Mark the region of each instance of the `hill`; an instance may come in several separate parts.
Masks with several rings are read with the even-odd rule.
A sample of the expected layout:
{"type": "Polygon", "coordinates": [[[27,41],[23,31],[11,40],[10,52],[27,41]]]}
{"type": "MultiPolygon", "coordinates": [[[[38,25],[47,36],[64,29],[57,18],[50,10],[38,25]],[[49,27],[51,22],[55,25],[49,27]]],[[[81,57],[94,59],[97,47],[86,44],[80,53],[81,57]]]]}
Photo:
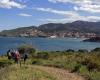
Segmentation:
{"type": "Polygon", "coordinates": [[[26,63],[25,65],[22,59],[21,61],[22,64],[20,68],[20,64],[16,65],[13,60],[8,60],[7,56],[1,56],[0,59],[0,79],[3,80],[83,80],[84,77],[85,79],[86,80],[99,80],[100,78],[100,48],[95,48],[97,49],[91,50],[89,53],[87,50],[83,50],[81,49],[77,51],[71,50],[71,49],[64,51],[60,51],[42,52],[30,53],[29,58],[26,63]]]}
{"type": "Polygon", "coordinates": [[[82,32],[88,32],[93,33],[100,34],[100,22],[94,22],[80,21],[74,21],[76,22],[62,24],[60,23],[56,24],[58,23],[52,23],[41,25],[39,26],[39,30],[41,30],[45,32],[50,32],[61,31],[59,32],[64,31],[69,31],[82,32]]]}
{"type": "MultiPolygon", "coordinates": [[[[76,22],[61,24],[63,23],[52,23],[44,24],[39,26],[35,26],[25,27],[9,30],[5,30],[1,32],[0,31],[0,36],[46,36],[53,35],[57,33],[61,33],[62,34],[66,33],[67,35],[67,32],[72,32],[85,33],[94,33],[98,35],[100,35],[100,22],[94,22],[80,21],[74,21],[76,22]]],[[[69,33],[71,34],[73,33],[69,33]]]]}
{"type": "Polygon", "coordinates": [[[29,27],[23,27],[10,30],[5,30],[0,33],[1,36],[17,36],[21,34],[23,34],[27,32],[36,30],[37,28],[35,26],[31,26],[29,27]]]}

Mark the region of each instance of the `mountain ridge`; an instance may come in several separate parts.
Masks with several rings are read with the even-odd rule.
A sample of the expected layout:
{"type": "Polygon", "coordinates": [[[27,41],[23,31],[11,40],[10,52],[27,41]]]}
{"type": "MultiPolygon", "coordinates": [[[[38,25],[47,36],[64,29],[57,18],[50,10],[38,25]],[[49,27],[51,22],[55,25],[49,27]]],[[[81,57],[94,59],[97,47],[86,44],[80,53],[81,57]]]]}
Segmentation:
{"type": "Polygon", "coordinates": [[[26,34],[32,33],[30,34],[34,33],[33,34],[37,33],[36,35],[37,37],[37,34],[39,35],[43,34],[41,35],[46,34],[46,35],[50,34],[61,33],[68,32],[72,32],[87,33],[94,33],[100,35],[100,22],[95,22],[81,21],[73,21],[75,22],[67,23],[62,24],[64,23],[49,23],[38,26],[34,26],[24,27],[13,29],[9,30],[5,30],[1,32],[0,31],[0,36],[10,36],[8,35],[13,36],[20,36],[18,35],[23,34],[28,33],[26,34]]]}

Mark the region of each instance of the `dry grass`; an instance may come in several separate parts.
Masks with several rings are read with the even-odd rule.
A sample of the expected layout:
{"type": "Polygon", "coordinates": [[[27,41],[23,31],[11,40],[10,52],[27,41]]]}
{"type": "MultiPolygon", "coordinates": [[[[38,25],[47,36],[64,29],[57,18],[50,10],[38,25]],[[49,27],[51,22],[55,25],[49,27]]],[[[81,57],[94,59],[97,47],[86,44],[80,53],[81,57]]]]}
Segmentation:
{"type": "Polygon", "coordinates": [[[77,76],[79,75],[73,73],[69,73],[68,71],[61,69],[51,67],[39,66],[33,65],[35,66],[29,65],[22,65],[20,68],[20,65],[12,65],[1,69],[0,72],[0,80],[84,80],[81,76],[77,76]]]}
{"type": "Polygon", "coordinates": [[[50,74],[52,74],[52,76],[57,78],[57,80],[85,80],[85,79],[78,75],[74,73],[71,73],[65,70],[57,68],[52,67],[38,66],[34,66],[34,68],[35,68],[42,71],[46,72],[50,74]]]}
{"type": "Polygon", "coordinates": [[[24,66],[20,67],[19,65],[11,65],[13,66],[9,66],[0,70],[0,80],[55,80],[57,79],[53,77],[49,75],[49,74],[42,71],[36,69],[28,66],[24,66]]]}

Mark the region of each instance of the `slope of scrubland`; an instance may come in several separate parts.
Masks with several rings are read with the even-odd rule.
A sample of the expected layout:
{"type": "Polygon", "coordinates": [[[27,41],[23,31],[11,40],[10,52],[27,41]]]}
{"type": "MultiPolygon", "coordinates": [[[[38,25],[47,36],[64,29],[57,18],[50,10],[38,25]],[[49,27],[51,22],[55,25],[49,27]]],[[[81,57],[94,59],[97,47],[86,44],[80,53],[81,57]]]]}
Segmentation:
{"type": "Polygon", "coordinates": [[[20,67],[19,65],[12,65],[1,69],[0,72],[0,79],[3,80],[84,80],[84,78],[81,78],[83,77],[77,75],[77,74],[67,72],[66,70],[56,68],[50,67],[40,66],[34,65],[36,66],[28,65],[24,65],[20,67]]]}
{"type": "Polygon", "coordinates": [[[56,78],[52,76],[52,75],[45,72],[37,69],[33,67],[27,66],[25,66],[25,65],[21,67],[18,65],[12,65],[1,69],[0,72],[0,80],[56,80],[56,78]]]}
{"type": "MultiPolygon", "coordinates": [[[[0,79],[3,80],[60,80],[58,79],[67,80],[83,80],[84,77],[85,79],[86,80],[100,80],[100,48],[97,48],[89,52],[85,50],[74,51],[72,50],[63,51],[47,52],[38,52],[32,53],[30,54],[28,59],[25,65],[23,63],[21,67],[19,66],[21,65],[15,65],[14,61],[12,60],[8,60],[6,56],[4,56],[0,57],[0,69],[1,67],[0,74],[0,79]]],[[[33,52],[32,50],[31,52],[33,52]]]]}

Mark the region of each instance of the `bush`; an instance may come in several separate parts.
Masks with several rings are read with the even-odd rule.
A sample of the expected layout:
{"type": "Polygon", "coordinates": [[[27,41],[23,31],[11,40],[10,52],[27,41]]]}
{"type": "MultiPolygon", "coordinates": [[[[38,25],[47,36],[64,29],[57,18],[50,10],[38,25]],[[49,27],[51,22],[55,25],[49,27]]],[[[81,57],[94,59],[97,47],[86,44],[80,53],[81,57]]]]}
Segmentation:
{"type": "Polygon", "coordinates": [[[96,48],[91,51],[92,52],[97,52],[95,51],[100,52],[100,48],[96,48]]]}
{"type": "Polygon", "coordinates": [[[67,49],[69,50],[66,50],[66,52],[75,52],[75,51],[71,49],[67,49]]]}
{"type": "Polygon", "coordinates": [[[4,56],[2,57],[0,57],[0,68],[5,67],[12,64],[14,63],[10,60],[8,60],[8,58],[4,56]]]}
{"type": "Polygon", "coordinates": [[[88,74],[89,72],[87,67],[85,66],[81,66],[79,70],[80,73],[83,74],[88,74]]]}
{"type": "Polygon", "coordinates": [[[92,71],[99,70],[99,66],[94,62],[88,59],[83,59],[85,60],[80,63],[85,66],[86,66],[89,71],[92,71]]]}
{"type": "Polygon", "coordinates": [[[78,52],[84,53],[88,53],[88,50],[84,49],[79,49],[78,52]]]}
{"type": "Polygon", "coordinates": [[[37,58],[39,58],[48,59],[49,55],[48,52],[38,52],[37,54],[37,58]]]}
{"type": "Polygon", "coordinates": [[[78,72],[81,66],[82,65],[77,62],[72,65],[73,67],[73,68],[71,72],[78,72]]]}
{"type": "Polygon", "coordinates": [[[90,80],[100,80],[100,72],[90,72],[89,76],[90,78],[90,80]]]}
{"type": "Polygon", "coordinates": [[[36,51],[31,45],[27,45],[26,44],[22,45],[18,47],[18,51],[22,54],[26,52],[30,54],[36,53],[34,52],[36,51]]]}

